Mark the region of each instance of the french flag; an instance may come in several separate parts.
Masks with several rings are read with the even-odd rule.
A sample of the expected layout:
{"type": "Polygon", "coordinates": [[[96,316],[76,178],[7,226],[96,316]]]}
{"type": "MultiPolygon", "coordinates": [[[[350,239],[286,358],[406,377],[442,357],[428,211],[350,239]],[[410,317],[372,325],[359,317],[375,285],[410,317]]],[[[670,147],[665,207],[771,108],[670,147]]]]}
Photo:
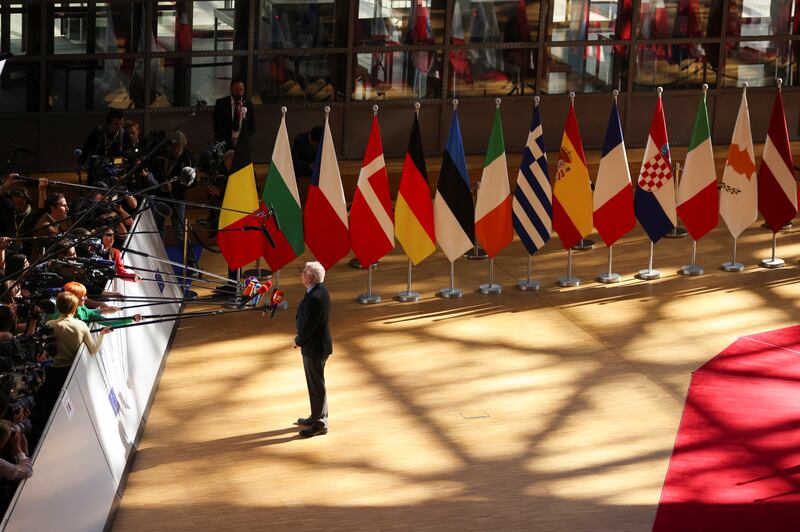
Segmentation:
{"type": "Polygon", "coordinates": [[[633,190],[620,120],[615,95],[610,116],[593,196],[593,224],[607,246],[611,246],[621,237],[628,233],[636,225],[633,206],[633,190]]]}
{"type": "Polygon", "coordinates": [[[329,125],[328,114],[326,109],[325,127],[314,166],[305,207],[303,223],[306,244],[320,263],[327,270],[348,254],[350,250],[350,239],[346,204],[337,159],[329,125]]]}
{"type": "Polygon", "coordinates": [[[653,243],[657,241],[673,229],[677,225],[675,191],[666,126],[661,97],[661,90],[659,86],[659,94],[644,155],[642,164],[634,193],[634,203],[635,215],[653,243]]]}

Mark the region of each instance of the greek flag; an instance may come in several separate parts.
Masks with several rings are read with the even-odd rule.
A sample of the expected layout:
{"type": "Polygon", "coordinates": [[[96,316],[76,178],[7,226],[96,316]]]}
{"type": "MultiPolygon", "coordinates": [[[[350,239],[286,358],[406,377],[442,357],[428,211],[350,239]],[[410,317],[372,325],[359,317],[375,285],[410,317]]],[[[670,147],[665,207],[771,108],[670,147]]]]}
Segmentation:
{"type": "Polygon", "coordinates": [[[532,122],[523,153],[512,203],[513,226],[529,254],[533,254],[550,240],[552,229],[552,192],[544,147],[543,132],[537,103],[534,108],[532,122]]]}

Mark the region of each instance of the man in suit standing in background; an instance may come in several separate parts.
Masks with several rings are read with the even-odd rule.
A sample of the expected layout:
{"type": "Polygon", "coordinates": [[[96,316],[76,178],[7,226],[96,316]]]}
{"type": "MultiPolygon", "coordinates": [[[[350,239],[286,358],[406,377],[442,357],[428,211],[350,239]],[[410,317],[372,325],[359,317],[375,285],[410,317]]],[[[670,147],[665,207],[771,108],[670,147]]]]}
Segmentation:
{"type": "Polygon", "coordinates": [[[324,373],[325,364],[332,351],[332,341],[329,328],[330,298],[327,289],[323,284],[325,273],[323,266],[317,261],[306,263],[301,272],[301,278],[306,290],[306,295],[298,306],[296,317],[297,335],[294,340],[294,348],[300,347],[302,355],[311,408],[310,417],[297,419],[297,423],[308,427],[299,431],[300,437],[310,437],[328,433],[328,409],[324,373]]]}
{"type": "Polygon", "coordinates": [[[230,85],[230,95],[217,99],[214,106],[213,119],[214,138],[215,142],[226,142],[226,150],[235,148],[241,127],[247,127],[251,142],[255,131],[255,120],[252,102],[245,99],[245,85],[241,79],[233,78],[230,85]]]}

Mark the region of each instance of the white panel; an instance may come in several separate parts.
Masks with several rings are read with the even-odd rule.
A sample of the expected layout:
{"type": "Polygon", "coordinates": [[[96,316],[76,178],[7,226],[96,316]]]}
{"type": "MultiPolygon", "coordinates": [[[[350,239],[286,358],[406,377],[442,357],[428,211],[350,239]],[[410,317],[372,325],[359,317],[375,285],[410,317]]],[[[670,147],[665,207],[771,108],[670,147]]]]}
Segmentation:
{"type": "Polygon", "coordinates": [[[72,380],[67,387],[67,394],[73,406],[73,414],[69,419],[62,402],[58,402],[47,438],[43,441],[35,462],[33,476],[25,482],[19,498],[10,513],[5,530],[23,532],[57,530],[61,532],[71,532],[102,531],[114,499],[117,483],[110,473],[86,409],[82,395],[76,381],[72,380]]]}

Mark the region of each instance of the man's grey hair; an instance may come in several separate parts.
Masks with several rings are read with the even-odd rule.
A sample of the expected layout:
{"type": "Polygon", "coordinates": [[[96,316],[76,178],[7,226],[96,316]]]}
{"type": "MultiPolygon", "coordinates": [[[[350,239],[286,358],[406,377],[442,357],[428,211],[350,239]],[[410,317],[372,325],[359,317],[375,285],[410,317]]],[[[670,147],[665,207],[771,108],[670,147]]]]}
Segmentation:
{"type": "Polygon", "coordinates": [[[321,263],[317,261],[307,262],[305,266],[306,270],[314,275],[316,282],[320,283],[324,282],[325,270],[321,263]]]}

